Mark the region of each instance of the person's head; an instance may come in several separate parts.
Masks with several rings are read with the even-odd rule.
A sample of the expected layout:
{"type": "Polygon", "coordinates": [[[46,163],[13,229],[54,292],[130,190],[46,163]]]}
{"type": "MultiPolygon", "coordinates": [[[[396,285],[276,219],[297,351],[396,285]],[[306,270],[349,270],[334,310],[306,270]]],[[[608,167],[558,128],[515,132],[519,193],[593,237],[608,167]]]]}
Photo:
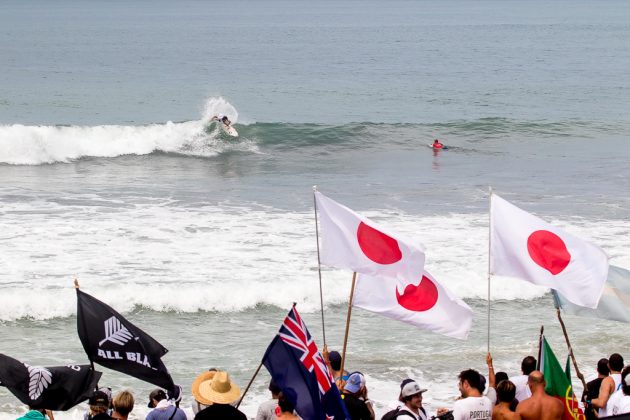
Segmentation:
{"type": "Polygon", "coordinates": [[[622,390],[623,394],[628,395],[630,396],[630,366],[626,366],[622,371],[621,373],[622,385],[622,390]]]}
{"type": "Polygon", "coordinates": [[[109,408],[113,407],[112,406],[112,389],[109,387],[101,387],[97,390],[102,392],[107,396],[109,403],[109,408]]]}
{"type": "Polygon", "coordinates": [[[109,409],[110,403],[109,399],[106,393],[102,391],[96,391],[89,397],[88,404],[90,409],[90,413],[93,415],[104,413],[109,409]]]}
{"type": "Polygon", "coordinates": [[[495,373],[495,383],[499,384],[498,383],[504,380],[508,380],[508,376],[506,372],[500,371],[495,373]]]}
{"type": "Polygon", "coordinates": [[[274,399],[278,399],[278,397],[281,391],[280,387],[271,379],[269,384],[268,389],[271,392],[273,400],[274,399]]]}
{"type": "Polygon", "coordinates": [[[438,138],[437,140],[436,138],[434,141],[434,144],[438,144],[439,142],[438,138]]]}
{"type": "Polygon", "coordinates": [[[112,404],[115,412],[122,416],[127,417],[129,413],[133,410],[134,404],[134,398],[132,393],[126,390],[119,392],[113,397],[112,404]]]}
{"type": "Polygon", "coordinates": [[[535,370],[528,375],[528,381],[527,383],[533,395],[537,390],[542,389],[544,393],[545,385],[546,387],[546,383],[543,373],[535,370]]]}
{"type": "Polygon", "coordinates": [[[215,372],[204,372],[196,378],[192,385],[192,394],[197,402],[206,406],[214,404],[231,404],[237,402],[241,395],[240,387],[231,381],[229,374],[224,371],[217,371],[215,372]]]}
{"type": "Polygon", "coordinates": [[[521,366],[521,370],[523,374],[524,375],[528,375],[534,371],[536,370],[536,359],[532,356],[526,356],[522,361],[521,366]]]}
{"type": "Polygon", "coordinates": [[[403,403],[408,407],[412,409],[419,409],[422,405],[423,393],[427,391],[426,389],[422,389],[414,380],[409,379],[405,379],[401,384],[401,390],[399,400],[403,403]]]}
{"type": "Polygon", "coordinates": [[[609,360],[605,358],[603,358],[598,361],[597,366],[597,373],[603,376],[608,376],[610,372],[609,365],[608,367],[609,360]]]}
{"type": "Polygon", "coordinates": [[[486,380],[485,376],[484,376],[480,374],[480,385],[479,390],[482,394],[485,391],[486,387],[486,380]]]}
{"type": "Polygon", "coordinates": [[[223,116],[221,119],[221,121],[225,123],[228,122],[228,118],[227,116],[223,116]]]}
{"type": "Polygon", "coordinates": [[[624,365],[624,361],[622,356],[617,353],[613,353],[609,358],[609,365],[610,371],[619,372],[623,369],[624,365]]]}
{"type": "Polygon", "coordinates": [[[510,381],[506,379],[499,382],[496,388],[498,402],[502,402],[510,403],[514,400],[516,391],[516,386],[510,381]]]}
{"type": "Polygon", "coordinates": [[[331,367],[334,371],[339,371],[341,368],[341,361],[342,359],[340,353],[337,351],[331,351],[329,354],[329,360],[331,367]]]}
{"type": "Polygon", "coordinates": [[[147,405],[150,408],[154,408],[161,401],[167,399],[167,396],[165,391],[161,389],[154,389],[149,395],[149,401],[147,405]]]}
{"type": "Polygon", "coordinates": [[[345,392],[357,395],[360,394],[365,386],[365,378],[362,373],[358,372],[353,372],[349,377],[344,387],[344,392],[345,392]]]}
{"type": "Polygon", "coordinates": [[[297,395],[295,391],[291,388],[286,388],[281,390],[279,394],[278,401],[278,405],[280,408],[281,412],[286,413],[293,413],[297,404],[297,395]]]}
{"type": "Polygon", "coordinates": [[[180,385],[174,385],[174,388],[170,391],[167,394],[168,399],[174,402],[175,406],[179,408],[179,405],[181,401],[183,395],[182,388],[180,385]]]}
{"type": "Polygon", "coordinates": [[[206,408],[213,403],[210,402],[204,402],[206,403],[200,401],[201,397],[198,397],[199,393],[199,389],[200,385],[204,382],[211,381],[218,370],[215,368],[210,368],[209,370],[198,375],[195,379],[192,384],[192,392],[194,399],[192,406],[193,413],[196,415],[198,412],[206,408]]]}
{"type": "Polygon", "coordinates": [[[459,379],[459,387],[462,397],[466,398],[475,394],[476,393],[481,393],[481,375],[476,370],[472,369],[468,369],[461,372],[458,377],[459,379]]]}

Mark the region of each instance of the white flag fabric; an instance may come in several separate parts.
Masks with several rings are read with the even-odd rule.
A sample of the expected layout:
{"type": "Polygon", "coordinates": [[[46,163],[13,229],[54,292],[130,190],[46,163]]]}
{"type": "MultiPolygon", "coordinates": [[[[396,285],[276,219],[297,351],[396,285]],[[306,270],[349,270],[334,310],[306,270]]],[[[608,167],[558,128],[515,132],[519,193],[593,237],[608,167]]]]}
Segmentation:
{"type": "Polygon", "coordinates": [[[580,316],[612,320],[621,322],[630,323],[630,270],[611,265],[609,267],[607,282],[604,287],[604,290],[596,309],[585,308],[568,302],[566,298],[557,292],[554,292],[554,298],[557,307],[562,308],[565,313],[580,316]]]}
{"type": "Polygon", "coordinates": [[[418,281],[414,282],[405,282],[400,279],[362,275],[358,276],[354,294],[353,305],[412,325],[454,338],[467,339],[472,323],[473,313],[469,306],[434,279],[426,270],[423,276],[417,277],[418,281]]]}
{"type": "Polygon", "coordinates": [[[556,290],[572,303],[590,308],[596,308],[608,275],[608,257],[602,249],[561,230],[522,210],[496,195],[491,196],[491,230],[490,265],[490,274],[515,277],[556,290]]]}
{"type": "Polygon", "coordinates": [[[368,219],[316,191],[315,196],[320,221],[322,242],[320,259],[323,264],[333,267],[352,270],[358,273],[406,278],[413,278],[421,276],[424,270],[425,255],[421,245],[412,245],[410,241],[402,241],[397,234],[396,238],[368,219]]]}

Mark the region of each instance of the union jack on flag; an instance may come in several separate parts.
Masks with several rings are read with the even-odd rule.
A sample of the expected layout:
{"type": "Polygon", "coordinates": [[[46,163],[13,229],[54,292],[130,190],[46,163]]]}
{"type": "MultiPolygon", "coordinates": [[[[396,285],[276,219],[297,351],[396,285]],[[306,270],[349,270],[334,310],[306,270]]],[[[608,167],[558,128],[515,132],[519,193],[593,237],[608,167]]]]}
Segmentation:
{"type": "Polygon", "coordinates": [[[268,347],[263,358],[263,363],[280,389],[292,389],[297,395],[296,411],[303,420],[343,420],[350,419],[344,403],[322,356],[319,351],[304,322],[294,307],[288,314],[279,330],[268,347]]]}
{"type": "Polygon", "coordinates": [[[297,310],[293,307],[285,319],[283,324],[280,328],[279,335],[282,341],[301,352],[300,360],[309,372],[315,372],[316,377],[321,395],[325,394],[331,387],[332,383],[332,377],[323,358],[297,310]]]}

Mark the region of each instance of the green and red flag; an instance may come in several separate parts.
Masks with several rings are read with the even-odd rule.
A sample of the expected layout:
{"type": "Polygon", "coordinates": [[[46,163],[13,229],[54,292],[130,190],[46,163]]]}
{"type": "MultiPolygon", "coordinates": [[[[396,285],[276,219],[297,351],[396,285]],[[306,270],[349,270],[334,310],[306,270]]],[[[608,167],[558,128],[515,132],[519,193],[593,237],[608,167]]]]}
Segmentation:
{"type": "Polygon", "coordinates": [[[564,372],[561,366],[545,338],[541,336],[540,369],[544,376],[546,383],[545,392],[552,397],[557,398],[563,403],[564,409],[563,420],[584,420],[585,418],[583,411],[578,405],[578,401],[573,392],[570,377],[569,364],[564,372]]]}

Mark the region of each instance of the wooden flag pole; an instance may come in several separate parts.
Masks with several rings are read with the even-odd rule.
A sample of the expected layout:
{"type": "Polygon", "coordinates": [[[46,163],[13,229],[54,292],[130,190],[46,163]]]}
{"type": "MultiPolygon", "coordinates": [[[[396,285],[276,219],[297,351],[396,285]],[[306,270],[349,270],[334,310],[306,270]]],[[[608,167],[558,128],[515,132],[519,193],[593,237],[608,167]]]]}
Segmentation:
{"type": "Polygon", "coordinates": [[[320,249],[319,240],[318,223],[317,212],[317,205],[315,193],[317,190],[317,186],[313,186],[314,213],[315,217],[316,238],[317,248],[318,269],[319,279],[320,303],[321,310],[322,328],[324,351],[327,352],[327,346],[325,332],[324,312],[323,295],[322,281],[321,266],[320,249]]]}
{"type": "MultiPolygon", "coordinates": [[[[92,371],[95,371],[95,368],[94,363],[90,355],[87,355],[90,362],[90,364],[92,371]]],[[[74,286],[77,292],[80,288],[78,280],[78,279],[75,278],[74,281],[74,286]]],[[[97,390],[98,388],[98,380],[96,384],[97,390]]],[[[78,316],[79,316],[78,312],[77,315],[78,316]]]]}
{"type": "Polygon", "coordinates": [[[567,332],[565,325],[561,317],[560,310],[559,306],[556,309],[558,319],[560,323],[565,339],[569,352],[569,354],[573,363],[576,372],[576,376],[579,378],[583,385],[584,392],[588,393],[588,387],[586,383],[583,375],[580,371],[577,364],[567,332]]]}
{"type": "MultiPolygon", "coordinates": [[[[264,358],[263,356],[263,361],[261,361],[254,374],[243,392],[243,393],[236,406],[237,410],[238,409],[246,393],[247,393],[258,374],[264,362],[264,358]]],[[[293,308],[295,308],[297,302],[293,302],[292,307],[293,308]]]]}
{"type": "Polygon", "coordinates": [[[355,286],[357,273],[355,271],[353,274],[349,301],[345,332],[343,345],[341,365],[341,376],[343,377],[344,368],[346,357],[347,342],[349,333],[349,328],[351,316],[353,300],[355,286]]]}
{"type": "Polygon", "coordinates": [[[246,394],[250,388],[254,380],[258,374],[260,370],[263,365],[263,362],[261,361],[253,376],[249,382],[237,404],[236,407],[238,409],[246,394]]]}
{"type": "Polygon", "coordinates": [[[537,364],[537,370],[541,371],[541,361],[542,351],[543,339],[544,329],[544,325],[542,325],[540,330],[539,341],[538,357],[537,364]]]}

